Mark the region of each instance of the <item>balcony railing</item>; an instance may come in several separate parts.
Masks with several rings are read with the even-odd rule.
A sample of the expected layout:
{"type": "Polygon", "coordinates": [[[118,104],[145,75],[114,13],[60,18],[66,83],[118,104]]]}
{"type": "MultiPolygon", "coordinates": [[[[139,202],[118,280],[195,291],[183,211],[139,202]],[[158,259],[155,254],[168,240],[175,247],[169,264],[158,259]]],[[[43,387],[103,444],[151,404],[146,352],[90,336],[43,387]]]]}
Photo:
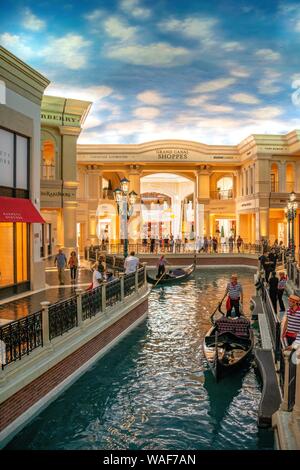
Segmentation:
{"type": "Polygon", "coordinates": [[[293,181],[291,181],[285,182],[285,184],[282,191],[280,191],[279,186],[279,181],[271,181],[271,188],[270,186],[271,192],[284,192],[289,193],[293,191],[294,191],[295,186],[295,182],[293,181]]]}
{"type": "MultiPolygon", "coordinates": [[[[42,302],[42,310],[36,313],[7,324],[0,327],[0,364],[2,369],[9,364],[31,353],[36,348],[45,346],[59,337],[77,328],[93,317],[97,317],[97,315],[111,312],[111,308],[119,303],[132,294],[136,294],[147,285],[146,274],[146,268],[144,264],[136,272],[124,275],[110,282],[105,283],[94,289],[83,292],[79,289],[74,296],[63,301],[50,305],[49,302],[42,302]]],[[[118,259],[118,270],[124,270],[124,259],[118,259]]]]}
{"type": "Polygon", "coordinates": [[[227,190],[211,191],[210,195],[211,199],[226,200],[233,199],[233,192],[232,188],[227,190]]]}
{"type": "Polygon", "coordinates": [[[42,165],[41,168],[41,179],[46,180],[51,180],[55,179],[55,166],[53,165],[42,165]]]}

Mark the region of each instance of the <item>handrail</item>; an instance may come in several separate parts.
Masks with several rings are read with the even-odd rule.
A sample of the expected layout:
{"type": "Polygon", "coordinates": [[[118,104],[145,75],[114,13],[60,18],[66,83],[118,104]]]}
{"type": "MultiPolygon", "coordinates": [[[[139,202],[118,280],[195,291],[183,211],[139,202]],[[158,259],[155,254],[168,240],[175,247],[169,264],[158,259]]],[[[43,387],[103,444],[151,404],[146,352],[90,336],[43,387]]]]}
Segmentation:
{"type": "Polygon", "coordinates": [[[43,307],[41,311],[35,313],[9,323],[0,327],[0,364],[3,371],[5,366],[30,353],[36,348],[45,346],[49,342],[75,328],[80,326],[84,321],[90,319],[100,313],[105,313],[106,309],[110,309],[124,298],[136,293],[147,284],[145,272],[146,268],[145,265],[139,267],[136,272],[122,275],[122,277],[103,284],[94,289],[83,292],[79,289],[73,296],[50,305],[49,302],[42,302],[43,307]]]}

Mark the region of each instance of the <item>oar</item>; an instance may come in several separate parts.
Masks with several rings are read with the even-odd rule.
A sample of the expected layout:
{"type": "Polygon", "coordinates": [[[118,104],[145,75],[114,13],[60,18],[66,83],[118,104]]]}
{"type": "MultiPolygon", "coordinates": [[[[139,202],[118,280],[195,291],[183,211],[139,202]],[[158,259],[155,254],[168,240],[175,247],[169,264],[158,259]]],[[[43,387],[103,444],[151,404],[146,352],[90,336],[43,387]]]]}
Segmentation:
{"type": "Polygon", "coordinates": [[[219,309],[223,302],[227,294],[227,291],[224,296],[220,302],[218,304],[215,310],[211,315],[210,318],[211,323],[214,324],[213,319],[213,317],[218,309],[219,309]]]}
{"type": "Polygon", "coordinates": [[[165,271],[157,281],[154,286],[153,286],[151,290],[154,289],[159,282],[166,273],[165,271]]]}

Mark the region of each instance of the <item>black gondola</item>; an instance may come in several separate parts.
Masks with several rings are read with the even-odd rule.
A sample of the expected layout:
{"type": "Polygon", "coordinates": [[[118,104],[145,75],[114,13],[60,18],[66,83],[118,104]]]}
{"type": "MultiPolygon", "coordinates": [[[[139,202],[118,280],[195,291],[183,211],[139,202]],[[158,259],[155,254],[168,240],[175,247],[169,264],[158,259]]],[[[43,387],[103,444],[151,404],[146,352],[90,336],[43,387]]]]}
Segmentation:
{"type": "Polygon", "coordinates": [[[253,332],[250,326],[250,322],[243,316],[236,318],[226,318],[224,315],[221,319],[217,320],[204,337],[203,346],[204,355],[216,380],[220,380],[226,374],[239,368],[251,355],[254,344],[254,337],[253,332]]]}
{"type": "Polygon", "coordinates": [[[162,276],[161,278],[154,278],[150,277],[147,273],[147,282],[154,285],[161,285],[170,284],[174,282],[182,281],[186,279],[194,272],[196,265],[196,261],[195,259],[194,263],[186,268],[177,268],[173,269],[170,273],[165,272],[162,276]]]}

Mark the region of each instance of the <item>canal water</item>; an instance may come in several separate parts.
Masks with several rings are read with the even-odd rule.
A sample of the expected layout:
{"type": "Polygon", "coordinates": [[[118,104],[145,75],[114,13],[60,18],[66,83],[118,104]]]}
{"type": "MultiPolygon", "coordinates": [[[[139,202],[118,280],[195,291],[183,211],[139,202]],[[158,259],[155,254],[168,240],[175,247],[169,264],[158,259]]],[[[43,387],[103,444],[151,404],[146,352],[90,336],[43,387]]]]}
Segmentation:
{"type": "MultiPolygon", "coordinates": [[[[216,384],[203,356],[202,347],[203,337],[210,324],[209,317],[223,295],[228,277],[228,270],[220,269],[199,270],[183,284],[154,289],[150,295],[148,318],[121,341],[25,428],[7,445],[8,449],[126,449],[163,450],[244,449],[273,449],[273,434],[271,430],[262,430],[257,428],[257,413],[261,392],[261,384],[251,364],[216,384]]],[[[253,270],[244,268],[237,271],[244,288],[246,306],[253,292],[253,270]]]]}

